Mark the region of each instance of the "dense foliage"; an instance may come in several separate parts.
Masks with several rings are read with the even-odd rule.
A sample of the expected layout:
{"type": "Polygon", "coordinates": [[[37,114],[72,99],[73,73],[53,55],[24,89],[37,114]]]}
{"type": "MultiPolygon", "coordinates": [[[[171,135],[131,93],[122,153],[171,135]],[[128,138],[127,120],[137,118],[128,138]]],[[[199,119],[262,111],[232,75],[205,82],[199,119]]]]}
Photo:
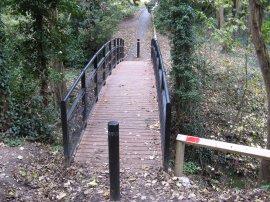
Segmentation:
{"type": "MultiPolygon", "coordinates": [[[[261,75],[255,74],[252,68],[256,62],[258,70],[259,65],[254,58],[254,52],[260,53],[264,53],[265,58],[261,56],[257,57],[260,63],[261,69],[266,70],[269,58],[267,48],[263,51],[257,48],[269,47],[270,20],[269,15],[270,8],[269,6],[270,2],[266,0],[256,1],[256,7],[261,12],[254,18],[258,20],[251,24],[250,19],[251,15],[249,10],[252,0],[194,0],[190,1],[182,0],[162,0],[158,1],[158,7],[155,11],[156,26],[170,37],[171,47],[172,66],[171,73],[173,80],[172,90],[174,110],[173,111],[175,115],[173,121],[175,126],[173,131],[176,130],[173,134],[182,133],[193,134],[197,136],[205,136],[218,139],[225,141],[235,141],[242,145],[242,139],[248,139],[248,145],[257,144],[269,148],[270,136],[270,130],[266,131],[266,97],[259,101],[257,99],[258,95],[255,96],[253,87],[259,85],[263,85],[262,79],[261,75]],[[202,85],[209,81],[207,85],[211,85],[211,80],[216,76],[203,71],[203,63],[199,62],[198,54],[207,51],[201,50],[200,46],[206,47],[210,47],[210,52],[214,50],[218,47],[222,50],[220,54],[224,58],[233,53],[235,57],[246,61],[236,69],[243,72],[242,74],[236,76],[238,84],[232,83],[223,89],[224,93],[232,92],[230,99],[226,103],[231,116],[221,127],[210,136],[209,133],[210,128],[205,119],[209,119],[208,114],[203,113],[208,110],[208,103],[203,103],[212,99],[204,97],[205,93],[200,90],[209,90],[210,86],[206,87],[202,85]],[[251,38],[252,34],[250,32],[253,24],[257,29],[261,29],[258,33],[262,33],[263,38],[260,42],[260,45],[256,47],[253,35],[253,45],[251,38]],[[252,123],[247,122],[246,116],[252,117],[252,123]],[[201,107],[207,107],[207,110],[201,107]],[[257,130],[254,130],[254,124],[257,130]],[[253,133],[252,137],[248,136],[253,133]]],[[[211,162],[215,155],[207,150],[200,149],[195,152],[187,152],[190,154],[199,158],[201,166],[205,166],[206,162],[211,162]]],[[[220,69],[224,68],[227,75],[232,73],[230,69],[232,61],[225,60],[220,69]]],[[[216,158],[221,166],[225,162],[227,168],[231,166],[221,155],[216,158]]],[[[269,77],[262,71],[266,92],[268,88],[269,77]]],[[[219,60],[213,52],[213,57],[210,58],[211,62],[215,62],[219,60]]],[[[269,172],[270,164],[267,164],[265,171],[269,172]]],[[[232,78],[227,78],[226,82],[230,83],[232,78]]],[[[261,34],[254,38],[260,39],[261,34]]],[[[218,106],[223,105],[218,100],[218,106]]],[[[224,113],[220,117],[224,118],[224,113]]]]}
{"type": "MultiPolygon", "coordinates": [[[[7,102],[6,98],[9,94],[9,89],[8,80],[9,76],[5,61],[5,46],[4,48],[5,38],[4,25],[2,19],[1,12],[2,14],[2,2],[0,2],[0,120],[4,119],[4,114],[6,113],[7,109],[7,102]]],[[[0,122],[0,128],[4,127],[4,123],[0,122]]]]}
{"type": "Polygon", "coordinates": [[[59,102],[66,91],[66,78],[65,73],[68,68],[74,68],[81,69],[99,47],[111,37],[120,19],[129,14],[129,9],[132,5],[126,1],[110,0],[102,1],[96,0],[92,1],[68,0],[43,0],[39,1],[25,0],[7,0],[1,3],[0,44],[0,78],[1,82],[0,87],[1,108],[0,123],[0,131],[2,139],[6,137],[12,138],[23,137],[27,137],[31,139],[53,140],[57,136],[59,125],[59,102]]]}
{"type": "Polygon", "coordinates": [[[193,118],[197,116],[196,110],[201,97],[199,89],[201,81],[200,80],[200,67],[197,62],[195,51],[196,42],[195,37],[195,26],[196,12],[192,7],[188,1],[182,1],[176,0],[172,1],[166,0],[168,1],[159,1],[159,6],[156,12],[156,24],[159,29],[169,34],[171,45],[171,55],[173,64],[172,65],[171,73],[174,85],[172,90],[173,94],[173,105],[176,112],[176,122],[183,132],[188,133],[195,132],[192,130],[184,129],[191,125],[195,126],[193,118]]]}

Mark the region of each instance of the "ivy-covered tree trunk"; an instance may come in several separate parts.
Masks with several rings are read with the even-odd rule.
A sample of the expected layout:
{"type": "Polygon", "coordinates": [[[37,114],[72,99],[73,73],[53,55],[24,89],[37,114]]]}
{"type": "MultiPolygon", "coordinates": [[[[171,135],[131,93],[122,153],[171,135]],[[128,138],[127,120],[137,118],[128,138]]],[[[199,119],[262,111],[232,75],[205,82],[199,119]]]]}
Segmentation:
{"type": "MultiPolygon", "coordinates": [[[[172,102],[175,113],[176,111],[177,122],[181,127],[191,120],[195,113],[196,107],[200,98],[200,95],[198,91],[198,84],[199,82],[197,73],[196,68],[194,64],[194,48],[195,44],[194,25],[195,12],[191,6],[190,1],[186,0],[159,0],[159,7],[156,16],[157,23],[158,27],[169,32],[171,43],[171,48],[172,66],[171,73],[174,83],[173,95],[172,102]]],[[[181,132],[192,132],[190,131],[185,131],[185,130],[181,132]]]]}
{"type": "Polygon", "coordinates": [[[32,44],[29,49],[29,60],[27,65],[32,66],[34,75],[39,79],[40,85],[40,94],[43,98],[43,104],[45,108],[49,103],[49,62],[52,54],[51,51],[51,47],[56,46],[51,42],[51,38],[50,38],[52,30],[50,30],[49,23],[49,18],[50,10],[56,8],[60,1],[58,0],[42,0],[38,1],[26,0],[13,0],[18,5],[14,7],[17,12],[26,16],[30,15],[33,21],[32,25],[32,29],[27,30],[33,37],[28,41],[32,44]]]}
{"type": "Polygon", "coordinates": [[[190,114],[198,97],[196,92],[197,88],[196,75],[193,68],[193,57],[195,40],[194,39],[193,27],[194,15],[193,10],[188,4],[183,1],[179,5],[176,0],[171,11],[171,19],[173,24],[171,25],[172,41],[172,61],[173,59],[172,75],[174,76],[175,86],[174,100],[176,111],[178,116],[183,116],[184,113],[188,116],[192,114],[190,114]]]}
{"type": "MultiPolygon", "coordinates": [[[[267,116],[267,132],[268,136],[267,141],[267,149],[270,149],[270,59],[262,34],[263,11],[262,3],[261,5],[260,1],[254,0],[253,0],[249,0],[250,19],[251,21],[251,29],[253,40],[260,66],[264,81],[267,95],[267,105],[268,103],[267,111],[268,109],[267,116]]],[[[260,178],[261,182],[264,183],[269,184],[270,182],[270,161],[264,160],[263,159],[261,163],[260,178]]]]}
{"type": "Polygon", "coordinates": [[[34,17],[35,23],[34,21],[34,26],[36,37],[36,42],[37,50],[38,58],[37,56],[38,61],[37,61],[40,66],[39,68],[40,76],[40,83],[41,81],[40,90],[40,95],[43,96],[43,102],[44,106],[47,106],[48,105],[49,93],[48,94],[49,81],[48,76],[49,78],[49,73],[47,63],[47,58],[45,54],[45,50],[46,50],[45,46],[44,25],[44,15],[43,17],[42,13],[36,12],[35,14],[34,12],[34,17]]]}
{"type": "MultiPolygon", "coordinates": [[[[64,76],[64,67],[63,63],[59,58],[55,57],[54,57],[50,59],[49,64],[49,68],[50,66],[53,70],[53,72],[57,74],[57,79],[53,78],[50,81],[50,85],[51,89],[54,99],[55,106],[58,107],[65,95],[67,91],[67,89],[64,76]]],[[[58,16],[58,12],[56,8],[54,8],[49,11],[49,26],[50,30],[57,30],[56,25],[57,27],[58,16]]]]}

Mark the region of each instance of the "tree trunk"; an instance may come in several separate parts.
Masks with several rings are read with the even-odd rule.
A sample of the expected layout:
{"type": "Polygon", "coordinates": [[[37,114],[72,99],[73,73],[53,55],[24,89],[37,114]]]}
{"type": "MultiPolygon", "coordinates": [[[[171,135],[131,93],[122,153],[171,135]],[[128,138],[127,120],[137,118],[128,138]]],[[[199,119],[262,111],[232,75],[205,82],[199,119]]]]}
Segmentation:
{"type": "MultiPolygon", "coordinates": [[[[270,60],[268,52],[265,44],[263,39],[262,32],[263,10],[262,5],[256,0],[249,0],[250,22],[251,20],[251,29],[253,40],[260,66],[264,81],[267,95],[267,105],[268,103],[267,110],[267,135],[268,133],[267,140],[267,149],[270,149],[270,60]]],[[[264,160],[262,160],[261,164],[260,175],[260,179],[262,183],[270,184],[270,161],[264,160]]]]}
{"type": "Polygon", "coordinates": [[[224,7],[219,7],[216,11],[216,16],[218,23],[218,27],[220,30],[223,26],[224,27],[225,22],[224,17],[224,7]]]}
{"type": "MultiPolygon", "coordinates": [[[[54,104],[57,108],[59,106],[65,95],[67,91],[66,83],[64,79],[61,78],[61,80],[51,80],[50,84],[52,93],[53,95],[54,100],[54,104]]],[[[54,69],[57,74],[64,75],[64,67],[63,63],[56,59],[52,59],[49,63],[52,68],[54,69]]]]}
{"type": "Polygon", "coordinates": [[[3,25],[1,16],[2,12],[2,3],[0,0],[0,84],[1,82],[0,91],[0,121],[3,121],[0,125],[2,125],[2,129],[0,126],[0,133],[6,129],[6,126],[9,122],[9,120],[3,119],[1,119],[1,115],[2,117],[8,110],[8,97],[9,93],[8,86],[8,76],[7,78],[8,71],[5,65],[6,65],[5,61],[4,50],[5,34],[3,29],[3,25]]]}
{"type": "Polygon", "coordinates": [[[236,4],[235,9],[236,9],[235,13],[235,17],[238,18],[240,18],[240,16],[242,8],[242,4],[241,0],[236,0],[236,4]]]}
{"type": "Polygon", "coordinates": [[[44,40],[46,40],[44,36],[44,21],[43,17],[41,13],[36,13],[34,17],[35,21],[34,25],[36,33],[37,31],[37,39],[36,37],[37,44],[38,58],[40,67],[40,71],[38,72],[40,75],[40,94],[43,98],[43,105],[46,106],[48,105],[49,96],[48,89],[49,85],[48,78],[49,75],[47,62],[47,58],[45,54],[44,40]]]}
{"type": "MultiPolygon", "coordinates": [[[[64,75],[64,66],[62,61],[60,61],[56,56],[49,61],[49,66],[54,69],[54,73],[55,72],[59,75],[61,75],[59,80],[51,80],[50,83],[52,93],[54,98],[54,102],[56,107],[59,106],[65,95],[67,91],[66,83],[65,82],[64,78],[62,78],[62,75],[64,75]]],[[[57,26],[58,14],[58,13],[57,9],[51,9],[49,13],[50,23],[49,27],[50,25],[51,30],[55,30],[55,26],[57,26]]]]}
{"type": "Polygon", "coordinates": [[[242,1],[240,0],[234,0],[233,3],[234,4],[233,7],[233,15],[234,17],[239,19],[240,17],[241,12],[242,8],[242,1]]]}

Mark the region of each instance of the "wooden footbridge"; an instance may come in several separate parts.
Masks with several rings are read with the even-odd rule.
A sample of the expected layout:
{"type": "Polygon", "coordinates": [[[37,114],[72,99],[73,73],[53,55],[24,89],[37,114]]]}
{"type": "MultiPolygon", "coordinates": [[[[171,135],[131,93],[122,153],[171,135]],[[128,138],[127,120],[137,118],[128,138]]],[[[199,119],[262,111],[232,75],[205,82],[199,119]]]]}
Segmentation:
{"type": "Polygon", "coordinates": [[[96,167],[101,166],[108,162],[108,122],[113,120],[119,122],[120,152],[120,167],[128,169],[143,169],[150,166],[158,167],[162,166],[166,171],[168,168],[169,150],[170,106],[170,102],[164,68],[159,46],[157,41],[153,39],[151,42],[151,50],[152,62],[140,61],[124,61],[125,56],[123,39],[116,38],[103,45],[100,49],[88,63],[72,86],[61,104],[62,126],[63,131],[64,153],[66,163],[70,164],[72,160],[80,162],[86,162],[96,167]]]}

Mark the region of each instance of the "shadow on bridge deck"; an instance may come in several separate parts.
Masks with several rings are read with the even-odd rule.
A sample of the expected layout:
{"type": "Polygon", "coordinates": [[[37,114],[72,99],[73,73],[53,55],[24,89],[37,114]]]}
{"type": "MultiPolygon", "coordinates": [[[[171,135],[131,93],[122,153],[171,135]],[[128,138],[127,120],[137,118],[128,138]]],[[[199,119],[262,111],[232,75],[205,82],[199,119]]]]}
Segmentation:
{"type": "Polygon", "coordinates": [[[114,120],[118,121],[120,125],[120,168],[127,169],[143,169],[152,166],[156,167],[161,166],[162,161],[159,126],[159,116],[155,85],[155,79],[152,64],[148,62],[136,61],[126,61],[120,63],[113,71],[111,76],[107,79],[107,83],[100,94],[99,99],[89,120],[75,157],[75,161],[84,162],[88,162],[93,166],[102,166],[108,162],[108,138],[107,125],[109,121],[114,120]]]}

